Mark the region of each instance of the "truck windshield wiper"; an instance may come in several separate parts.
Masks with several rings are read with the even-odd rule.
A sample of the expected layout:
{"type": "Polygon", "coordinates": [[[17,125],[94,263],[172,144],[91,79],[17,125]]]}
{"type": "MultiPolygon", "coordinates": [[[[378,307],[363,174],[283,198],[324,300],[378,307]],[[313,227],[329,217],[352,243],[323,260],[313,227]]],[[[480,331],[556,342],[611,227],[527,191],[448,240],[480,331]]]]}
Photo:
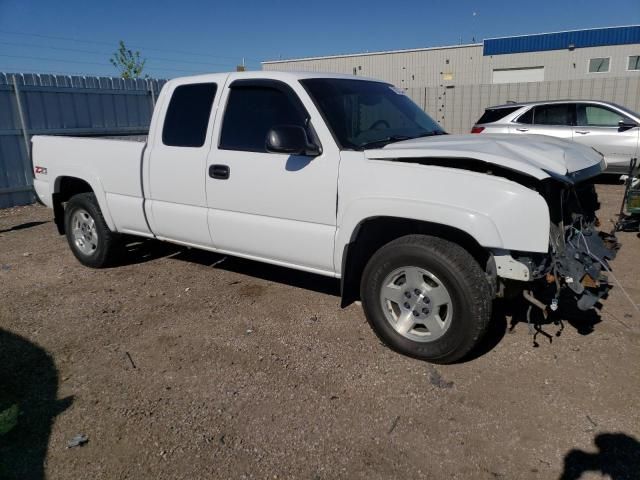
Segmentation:
{"type": "Polygon", "coordinates": [[[358,147],[362,149],[366,149],[374,146],[380,144],[380,148],[388,144],[409,139],[414,138],[409,136],[403,135],[392,135],[394,136],[389,136],[381,139],[375,140],[358,145],[358,147]]]}
{"type": "Polygon", "coordinates": [[[419,138],[427,137],[431,136],[446,135],[447,133],[443,131],[439,130],[435,130],[435,131],[424,132],[424,133],[411,137],[412,139],[419,138]]]}
{"type": "Polygon", "coordinates": [[[439,135],[446,135],[446,132],[438,130],[432,131],[425,132],[421,134],[413,136],[401,135],[394,135],[390,136],[380,139],[364,143],[358,146],[359,148],[364,149],[370,148],[379,144],[379,148],[383,147],[389,144],[400,141],[439,135]]]}

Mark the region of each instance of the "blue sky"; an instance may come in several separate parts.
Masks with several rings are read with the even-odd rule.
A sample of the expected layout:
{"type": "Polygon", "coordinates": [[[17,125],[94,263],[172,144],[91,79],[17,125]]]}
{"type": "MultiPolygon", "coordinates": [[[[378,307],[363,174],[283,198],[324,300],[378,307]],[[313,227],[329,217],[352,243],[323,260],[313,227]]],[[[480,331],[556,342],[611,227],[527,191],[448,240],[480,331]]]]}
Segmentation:
{"type": "Polygon", "coordinates": [[[213,1],[81,0],[0,0],[0,71],[56,72],[105,75],[116,73],[107,60],[120,39],[140,50],[147,59],[148,74],[154,77],[171,77],[200,72],[232,70],[244,58],[249,68],[258,69],[260,60],[295,57],[436,46],[471,42],[473,37],[479,40],[490,37],[607,26],[640,24],[640,1],[608,2],[591,0],[567,1],[538,0],[534,1],[406,0],[370,0],[366,2],[324,0],[315,2],[289,0],[217,2],[213,1]]]}

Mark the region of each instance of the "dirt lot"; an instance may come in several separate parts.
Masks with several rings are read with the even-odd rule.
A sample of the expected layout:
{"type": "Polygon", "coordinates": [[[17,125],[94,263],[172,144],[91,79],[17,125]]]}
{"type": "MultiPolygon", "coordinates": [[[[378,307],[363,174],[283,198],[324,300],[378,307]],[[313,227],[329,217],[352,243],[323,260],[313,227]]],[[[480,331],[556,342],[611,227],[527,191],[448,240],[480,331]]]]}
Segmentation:
{"type": "MultiPolygon", "coordinates": [[[[393,353],[378,342],[356,304],[341,311],[336,281],[226,257],[146,241],[132,253],[126,265],[100,271],[83,268],[72,256],[63,237],[57,235],[48,209],[32,206],[0,211],[0,380],[0,391],[22,403],[18,427],[0,439],[0,478],[41,478],[42,468],[49,479],[234,478],[414,478],[551,479],[602,478],[639,478],[640,464],[640,319],[619,288],[614,288],[600,313],[572,318],[552,343],[540,336],[535,349],[525,323],[512,324],[503,305],[497,304],[491,333],[477,357],[459,365],[437,367],[393,353]],[[89,436],[87,445],[68,449],[67,444],[77,433],[89,436]]],[[[616,276],[636,302],[640,302],[640,240],[634,233],[619,234],[624,247],[613,264],[616,276]]],[[[620,202],[621,186],[599,185],[605,227],[620,202]]],[[[559,328],[551,324],[544,329],[553,335],[559,328]]]]}

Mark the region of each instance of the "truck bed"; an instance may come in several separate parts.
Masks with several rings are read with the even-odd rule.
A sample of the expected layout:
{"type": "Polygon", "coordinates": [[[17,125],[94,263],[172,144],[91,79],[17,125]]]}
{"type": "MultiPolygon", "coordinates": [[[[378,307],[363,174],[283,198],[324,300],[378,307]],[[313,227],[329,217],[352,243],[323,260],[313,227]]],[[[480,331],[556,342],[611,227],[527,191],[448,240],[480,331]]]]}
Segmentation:
{"type": "Polygon", "coordinates": [[[140,140],[86,137],[34,136],[32,140],[32,155],[35,174],[34,187],[39,198],[48,206],[51,201],[51,194],[57,191],[59,185],[52,185],[50,179],[55,179],[59,182],[66,177],[77,178],[88,182],[97,196],[107,223],[117,231],[139,234],[149,234],[148,228],[144,219],[141,176],[141,167],[142,155],[146,142],[140,140]],[[117,216],[112,216],[112,212],[118,212],[117,216]]]}

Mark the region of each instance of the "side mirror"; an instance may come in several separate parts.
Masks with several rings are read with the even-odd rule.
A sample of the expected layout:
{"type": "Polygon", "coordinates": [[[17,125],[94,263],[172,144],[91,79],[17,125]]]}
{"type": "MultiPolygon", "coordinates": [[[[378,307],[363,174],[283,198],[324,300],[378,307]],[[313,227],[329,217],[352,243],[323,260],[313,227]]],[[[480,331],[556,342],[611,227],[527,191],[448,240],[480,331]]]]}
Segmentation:
{"type": "Polygon", "coordinates": [[[621,131],[622,131],[634,128],[638,126],[637,124],[631,121],[627,120],[628,121],[622,120],[618,123],[619,129],[621,131]]]}
{"type": "Polygon", "coordinates": [[[320,147],[309,141],[306,131],[303,127],[295,125],[281,125],[272,127],[268,132],[266,138],[266,151],[276,153],[283,153],[291,155],[297,155],[316,156],[320,155],[321,151],[320,147]]]}

